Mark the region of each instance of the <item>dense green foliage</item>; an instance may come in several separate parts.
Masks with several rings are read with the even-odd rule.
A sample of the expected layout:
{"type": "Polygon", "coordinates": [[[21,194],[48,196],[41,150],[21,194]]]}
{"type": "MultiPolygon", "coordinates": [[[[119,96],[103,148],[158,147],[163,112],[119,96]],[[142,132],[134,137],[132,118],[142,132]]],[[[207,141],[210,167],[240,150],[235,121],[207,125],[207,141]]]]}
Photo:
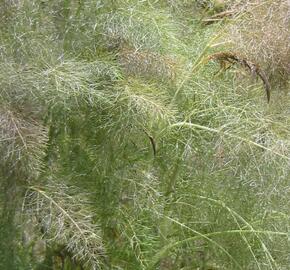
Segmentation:
{"type": "Polygon", "coordinates": [[[289,26],[289,1],[267,1],[267,8],[259,3],[242,5],[239,1],[203,1],[73,0],[49,1],[27,0],[12,1],[6,0],[0,3],[0,211],[0,270],[52,269],[122,269],[127,270],[146,269],[195,269],[205,270],[222,269],[281,270],[289,268],[289,242],[290,214],[289,189],[290,159],[289,94],[289,45],[287,41],[290,29],[283,28],[284,39],[276,43],[278,25],[289,26]],[[245,68],[248,63],[261,67],[271,82],[271,101],[267,103],[263,82],[253,77],[245,68]],[[211,56],[229,50],[240,56],[234,65],[219,70],[218,59],[211,56]],[[263,23],[267,21],[266,30],[272,34],[259,36],[252,28],[263,23]],[[255,44],[261,44],[261,40],[274,46],[259,49],[255,44]],[[219,17],[227,9],[236,13],[230,17],[219,17]],[[282,11],[286,16],[267,16],[282,11]]]}

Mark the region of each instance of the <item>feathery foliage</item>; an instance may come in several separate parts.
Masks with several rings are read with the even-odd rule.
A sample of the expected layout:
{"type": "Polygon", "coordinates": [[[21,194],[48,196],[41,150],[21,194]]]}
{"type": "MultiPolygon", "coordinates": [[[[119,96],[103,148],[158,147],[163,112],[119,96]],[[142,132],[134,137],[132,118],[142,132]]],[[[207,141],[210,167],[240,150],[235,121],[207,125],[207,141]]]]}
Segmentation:
{"type": "Polygon", "coordinates": [[[287,269],[289,262],[289,186],[290,136],[287,88],[289,71],[289,45],[286,41],[289,34],[289,5],[287,1],[227,1],[147,1],[125,0],[118,1],[68,0],[57,1],[5,0],[0,7],[0,129],[1,179],[0,269],[76,269],[164,269],[240,269],[277,270],[287,269]],[[268,105],[264,88],[272,94],[268,105]]]}

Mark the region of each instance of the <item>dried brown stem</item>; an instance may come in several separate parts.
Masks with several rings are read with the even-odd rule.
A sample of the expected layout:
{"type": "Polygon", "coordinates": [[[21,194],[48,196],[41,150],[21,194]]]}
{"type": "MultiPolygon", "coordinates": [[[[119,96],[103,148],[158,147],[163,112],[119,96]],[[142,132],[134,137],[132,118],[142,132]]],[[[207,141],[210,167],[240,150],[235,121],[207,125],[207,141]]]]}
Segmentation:
{"type": "Polygon", "coordinates": [[[153,137],[145,130],[143,130],[144,132],[148,137],[152,146],[153,154],[155,157],[157,153],[156,144],[156,143],[153,137]]]}
{"type": "Polygon", "coordinates": [[[219,52],[211,55],[207,58],[207,61],[214,60],[218,61],[223,69],[225,69],[226,65],[226,64],[230,64],[230,66],[234,64],[238,64],[244,67],[250,71],[252,75],[254,75],[258,77],[263,81],[265,90],[266,92],[268,104],[270,100],[270,91],[271,87],[267,76],[263,70],[259,67],[259,65],[238,54],[234,52],[219,52]]]}

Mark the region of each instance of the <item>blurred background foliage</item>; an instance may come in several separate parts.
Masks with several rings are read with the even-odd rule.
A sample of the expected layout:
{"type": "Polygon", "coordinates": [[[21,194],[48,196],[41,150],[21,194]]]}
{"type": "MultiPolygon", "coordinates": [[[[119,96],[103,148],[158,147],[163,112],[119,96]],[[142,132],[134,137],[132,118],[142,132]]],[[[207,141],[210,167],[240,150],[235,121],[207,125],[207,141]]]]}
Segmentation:
{"type": "Polygon", "coordinates": [[[3,0],[0,5],[0,206],[0,269],[40,270],[131,269],[198,269],[202,270],[231,269],[289,269],[289,163],[290,159],[289,98],[289,14],[290,10],[289,1],[187,0],[178,1],[98,0],[63,0],[59,1],[3,0]],[[264,73],[271,85],[271,103],[267,103],[263,82],[255,78],[257,70],[264,73]],[[254,67],[249,72],[244,66],[254,67]],[[235,58],[229,62],[228,55],[235,58]]]}

